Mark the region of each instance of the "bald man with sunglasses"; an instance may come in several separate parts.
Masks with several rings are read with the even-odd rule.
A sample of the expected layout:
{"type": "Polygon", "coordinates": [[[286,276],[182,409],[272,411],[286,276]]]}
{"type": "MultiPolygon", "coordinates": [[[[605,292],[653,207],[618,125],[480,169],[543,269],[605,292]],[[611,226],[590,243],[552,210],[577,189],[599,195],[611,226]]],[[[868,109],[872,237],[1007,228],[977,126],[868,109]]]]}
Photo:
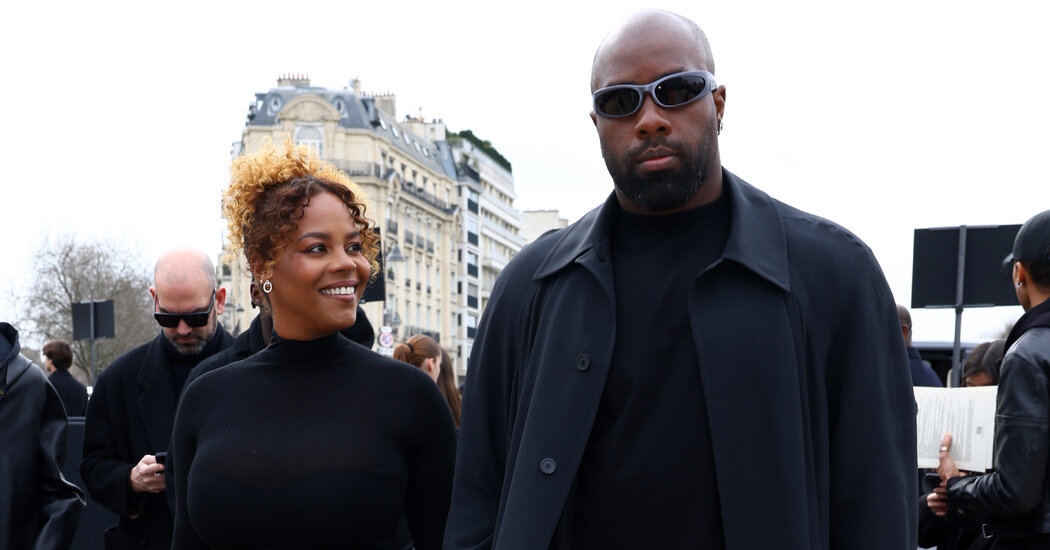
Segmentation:
{"type": "Polygon", "coordinates": [[[173,520],[165,496],[164,465],[156,456],[168,448],[178,398],[190,372],[201,361],[232,345],[233,339],[217,320],[224,307],[225,289],[218,287],[212,262],[202,251],[178,248],[164,254],[157,260],[153,285],[149,290],[154,301],[154,316],[162,330],[154,339],[120,356],[100,374],[89,402],[85,430],[84,455],[80,470],[92,498],[119,516],[119,524],[105,532],[105,548],[166,549],[171,547],[173,520]]]}
{"type": "Polygon", "coordinates": [[[451,549],[703,548],[708,549],[915,549],[917,512],[915,411],[908,365],[892,295],[869,247],[839,226],[776,201],[720,166],[719,143],[727,90],[716,82],[714,61],[705,35],[692,21],[664,11],[635,13],[607,37],[595,55],[592,74],[593,119],[614,188],[606,202],[567,228],[548,233],[520,252],[497,279],[470,355],[452,501],[444,543],[451,549]]]}

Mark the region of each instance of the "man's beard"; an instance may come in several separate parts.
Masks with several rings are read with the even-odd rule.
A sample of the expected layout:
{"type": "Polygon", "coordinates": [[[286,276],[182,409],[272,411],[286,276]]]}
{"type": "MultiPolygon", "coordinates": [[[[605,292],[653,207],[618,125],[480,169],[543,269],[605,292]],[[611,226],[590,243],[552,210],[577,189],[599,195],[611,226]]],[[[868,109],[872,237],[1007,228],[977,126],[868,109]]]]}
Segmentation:
{"type": "Polygon", "coordinates": [[[191,343],[181,343],[177,340],[178,335],[171,336],[165,331],[164,336],[181,355],[188,356],[196,355],[202,352],[216,332],[217,327],[213,324],[207,334],[203,337],[198,337],[197,340],[191,343]]]}
{"type": "Polygon", "coordinates": [[[619,160],[612,158],[605,149],[603,143],[603,154],[606,164],[615,186],[631,203],[648,210],[657,212],[669,210],[683,205],[695,196],[707,175],[709,164],[710,144],[707,138],[693,148],[681,142],[671,142],[665,138],[648,138],[639,145],[626,151],[619,160]],[[641,175],[636,170],[638,157],[647,149],[662,145],[676,151],[683,164],[679,170],[667,170],[641,175]]]}

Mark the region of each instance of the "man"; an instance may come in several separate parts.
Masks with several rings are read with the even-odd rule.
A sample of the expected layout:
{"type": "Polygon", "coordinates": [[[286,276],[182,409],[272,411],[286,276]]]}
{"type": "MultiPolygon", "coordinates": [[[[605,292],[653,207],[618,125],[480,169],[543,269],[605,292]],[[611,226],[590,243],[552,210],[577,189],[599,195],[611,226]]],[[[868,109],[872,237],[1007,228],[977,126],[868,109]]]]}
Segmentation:
{"type": "Polygon", "coordinates": [[[119,525],[106,531],[106,548],[171,548],[172,518],[165,496],[164,466],[155,455],[168,449],[178,396],[191,369],[204,359],[231,345],[233,339],[218,323],[225,299],[225,288],[218,288],[212,263],[202,251],[179,249],[164,254],[156,261],[154,286],[149,289],[155,303],[155,316],[162,329],[156,338],[124,354],[107,367],[99,377],[89,404],[85,430],[84,456],[80,471],[91,496],[120,517],[119,525]]]}
{"type": "Polygon", "coordinates": [[[498,278],[472,352],[445,547],[526,549],[567,548],[902,549],[915,547],[916,500],[915,411],[904,351],[889,289],[870,250],[841,227],[777,202],[721,167],[717,142],[727,91],[713,82],[714,63],[704,34],[692,21],[663,11],[644,11],[631,17],[603,41],[593,62],[594,121],[615,189],[607,201],[572,226],[547,234],[519,253],[498,278]]]}
{"type": "Polygon", "coordinates": [[[923,361],[918,351],[912,344],[912,322],[909,310],[898,303],[897,308],[898,316],[908,356],[913,386],[942,387],[943,385],[937,375],[929,365],[923,361]]]}
{"type": "Polygon", "coordinates": [[[68,416],[85,416],[88,398],[86,386],[76,379],[69,372],[73,357],[72,350],[69,344],[61,339],[46,343],[42,350],[45,360],[45,369],[49,374],[48,379],[54,387],[60,396],[68,416]]]}
{"type": "Polygon", "coordinates": [[[58,394],[47,380],[42,370],[21,354],[17,330],[8,323],[0,323],[0,450],[0,549],[69,549],[86,502],[79,488],[64,478],[60,470],[65,459],[67,418],[58,394]]]}

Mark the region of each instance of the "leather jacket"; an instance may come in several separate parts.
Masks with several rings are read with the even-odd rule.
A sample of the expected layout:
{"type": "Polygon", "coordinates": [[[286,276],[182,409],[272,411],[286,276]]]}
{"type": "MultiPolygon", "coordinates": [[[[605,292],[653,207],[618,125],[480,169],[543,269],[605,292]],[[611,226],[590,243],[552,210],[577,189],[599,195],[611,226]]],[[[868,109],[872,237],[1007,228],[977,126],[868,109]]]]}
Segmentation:
{"type": "Polygon", "coordinates": [[[985,532],[1001,534],[1004,538],[1016,538],[1050,532],[1050,402],[1050,327],[1040,326],[1027,330],[1010,346],[1003,361],[997,399],[994,456],[995,471],[985,475],[951,478],[948,484],[948,496],[953,506],[986,519],[985,532]]]}

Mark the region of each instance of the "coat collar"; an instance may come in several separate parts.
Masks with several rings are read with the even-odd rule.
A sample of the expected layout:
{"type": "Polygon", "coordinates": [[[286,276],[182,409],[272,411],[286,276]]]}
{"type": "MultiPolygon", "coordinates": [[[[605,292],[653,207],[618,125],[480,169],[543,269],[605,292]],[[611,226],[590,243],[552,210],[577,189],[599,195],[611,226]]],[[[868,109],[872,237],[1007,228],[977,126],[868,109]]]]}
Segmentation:
{"type": "MultiPolygon", "coordinates": [[[[730,202],[730,234],[719,262],[732,259],[786,291],[790,291],[790,276],[788,264],[787,241],[781,213],[774,199],[723,168],[723,185],[730,202]]],[[[592,249],[600,256],[604,255],[611,230],[613,217],[617,208],[615,193],[611,193],[603,205],[593,210],[563,232],[539,266],[532,278],[537,281],[550,276],[574,262],[592,249]]]]}
{"type": "Polygon", "coordinates": [[[167,450],[171,432],[177,397],[171,372],[170,359],[164,345],[164,336],[162,332],[151,342],[142,360],[137,381],[142,390],[138,398],[138,408],[149,439],[149,443],[155,452],[167,450]]]}

